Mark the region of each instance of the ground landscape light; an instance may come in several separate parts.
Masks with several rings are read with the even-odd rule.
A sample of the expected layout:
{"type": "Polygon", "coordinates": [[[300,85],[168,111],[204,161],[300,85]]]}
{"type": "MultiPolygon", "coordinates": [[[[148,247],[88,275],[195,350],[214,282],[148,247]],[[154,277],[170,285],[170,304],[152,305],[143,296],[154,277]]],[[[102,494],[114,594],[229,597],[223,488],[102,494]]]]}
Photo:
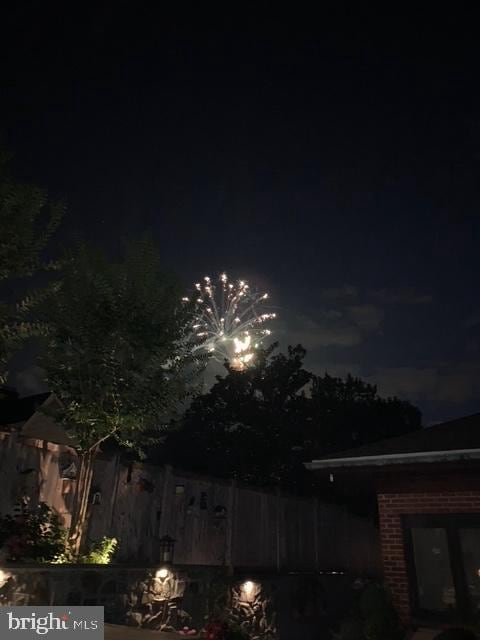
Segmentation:
{"type": "Polygon", "coordinates": [[[168,569],[164,568],[162,568],[156,572],[156,577],[161,579],[165,579],[168,575],[169,573],[168,569]]]}
{"type": "Polygon", "coordinates": [[[242,588],[242,589],[246,595],[250,595],[252,592],[254,587],[254,583],[251,581],[247,581],[243,583],[242,588]]]}

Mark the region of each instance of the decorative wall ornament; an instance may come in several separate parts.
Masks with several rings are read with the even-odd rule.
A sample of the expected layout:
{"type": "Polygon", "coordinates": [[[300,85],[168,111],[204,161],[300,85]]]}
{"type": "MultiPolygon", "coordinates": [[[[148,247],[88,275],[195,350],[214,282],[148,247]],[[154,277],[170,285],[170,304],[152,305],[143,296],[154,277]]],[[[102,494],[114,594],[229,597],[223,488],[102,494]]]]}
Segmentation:
{"type": "Polygon", "coordinates": [[[78,470],[76,465],[73,461],[60,466],[60,475],[62,479],[74,480],[77,478],[78,470]]]}

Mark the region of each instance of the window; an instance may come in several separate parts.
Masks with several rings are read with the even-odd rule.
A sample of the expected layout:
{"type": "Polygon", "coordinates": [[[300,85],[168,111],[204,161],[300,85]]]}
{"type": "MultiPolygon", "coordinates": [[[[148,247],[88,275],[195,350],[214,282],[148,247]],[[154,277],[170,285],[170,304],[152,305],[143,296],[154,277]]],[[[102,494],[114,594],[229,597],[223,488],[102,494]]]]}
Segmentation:
{"type": "Polygon", "coordinates": [[[432,617],[448,620],[467,620],[477,617],[480,613],[480,516],[459,514],[451,515],[432,515],[404,516],[403,521],[408,572],[412,609],[414,614],[422,618],[432,617]]]}
{"type": "Polygon", "coordinates": [[[448,611],[456,608],[456,600],[450,564],[450,560],[446,530],[442,528],[426,528],[414,527],[411,531],[413,546],[413,552],[416,571],[416,583],[419,609],[436,612],[448,611]]]}
{"type": "Polygon", "coordinates": [[[477,617],[480,613],[480,529],[476,528],[463,528],[459,530],[460,542],[466,581],[469,602],[471,609],[477,617]]]}

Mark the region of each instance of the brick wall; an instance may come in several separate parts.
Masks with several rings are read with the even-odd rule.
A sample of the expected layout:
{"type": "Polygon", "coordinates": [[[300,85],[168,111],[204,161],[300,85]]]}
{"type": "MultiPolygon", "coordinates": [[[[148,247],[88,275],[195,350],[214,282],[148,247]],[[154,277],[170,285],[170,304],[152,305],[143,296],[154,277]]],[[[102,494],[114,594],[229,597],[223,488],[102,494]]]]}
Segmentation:
{"type": "Polygon", "coordinates": [[[391,592],[397,609],[405,622],[409,622],[411,614],[409,599],[406,563],[401,522],[401,516],[411,514],[480,513],[480,490],[474,491],[463,491],[456,490],[450,491],[419,493],[414,492],[406,493],[378,493],[378,502],[383,564],[385,581],[391,592]]]}

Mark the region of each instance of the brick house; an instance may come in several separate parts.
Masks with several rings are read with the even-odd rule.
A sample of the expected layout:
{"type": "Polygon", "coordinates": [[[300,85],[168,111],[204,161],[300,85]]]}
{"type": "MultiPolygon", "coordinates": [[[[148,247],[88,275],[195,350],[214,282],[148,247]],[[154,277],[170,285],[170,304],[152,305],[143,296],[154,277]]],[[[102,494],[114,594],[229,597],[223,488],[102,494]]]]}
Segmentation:
{"type": "Polygon", "coordinates": [[[310,462],[306,466],[317,474],[322,481],[351,496],[375,492],[377,499],[384,579],[392,594],[396,607],[404,621],[414,626],[429,625],[438,626],[468,622],[480,617],[480,413],[348,451],[310,462]]]}

